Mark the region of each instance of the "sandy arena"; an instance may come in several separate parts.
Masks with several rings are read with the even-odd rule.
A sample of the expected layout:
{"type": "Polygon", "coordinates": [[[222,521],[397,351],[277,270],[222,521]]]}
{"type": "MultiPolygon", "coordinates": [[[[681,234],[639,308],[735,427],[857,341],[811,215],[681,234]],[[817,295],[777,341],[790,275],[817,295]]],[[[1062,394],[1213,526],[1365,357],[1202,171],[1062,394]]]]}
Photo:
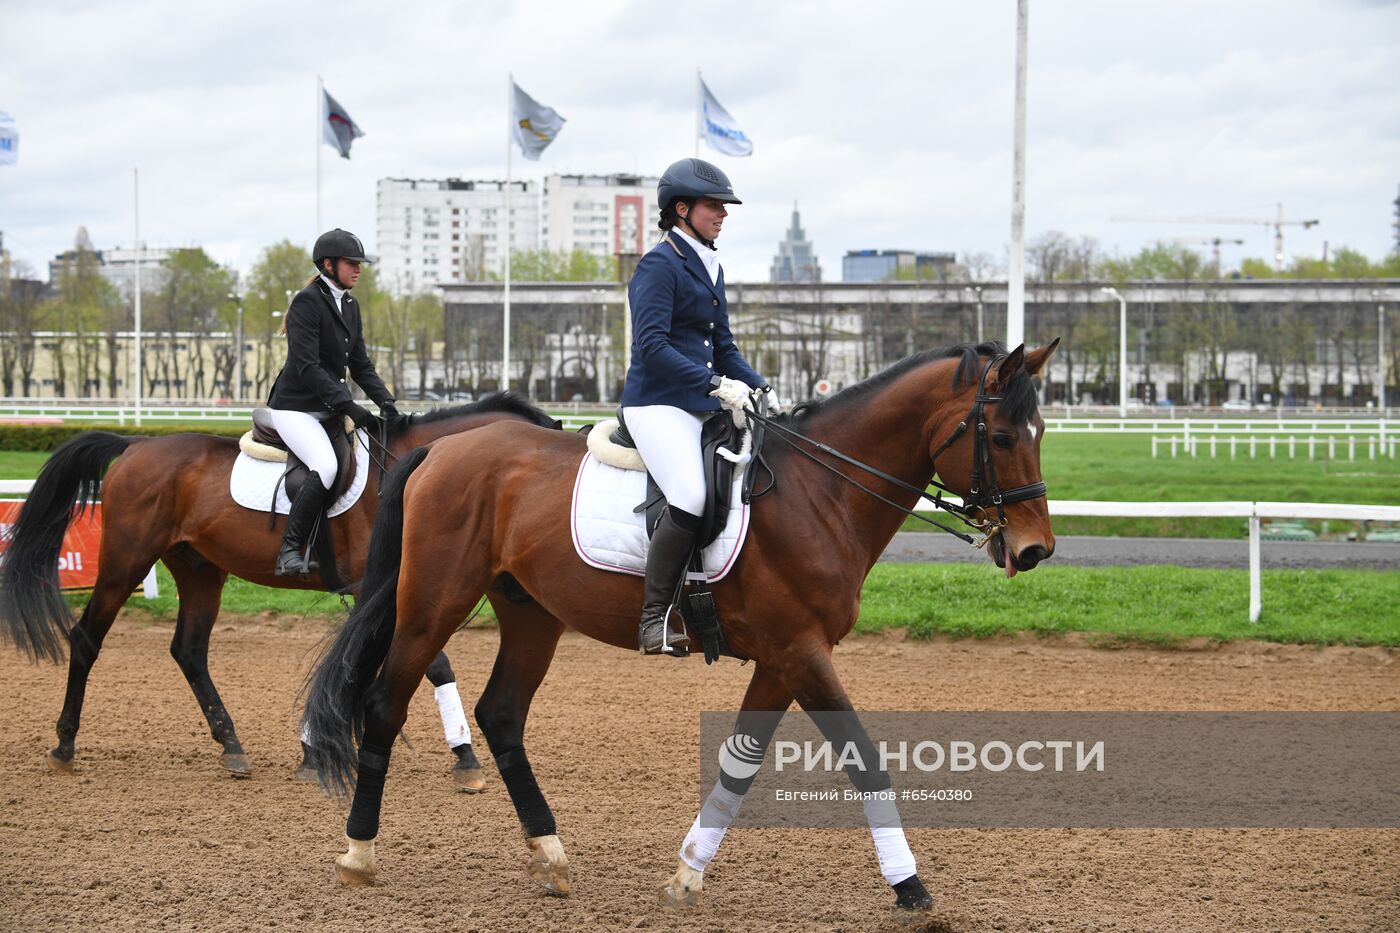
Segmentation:
{"type": "MultiPolygon", "coordinates": [[[[246,782],[226,776],[192,695],[166,650],[174,626],[123,616],[93,671],[73,776],[48,774],[44,764],[65,687],[62,670],[29,665],[8,649],[0,657],[0,924],[5,930],[562,930],[599,929],[910,930],[1356,930],[1400,927],[1400,831],[1126,830],[908,831],[921,876],[936,898],[936,910],[913,923],[899,922],[865,830],[735,830],[706,874],[705,904],[695,913],[662,912],[656,891],[675,869],[675,852],[696,811],[697,709],[735,708],[750,672],[735,662],[648,660],[569,635],[536,700],[527,735],[532,763],[556,814],[573,869],[574,897],[549,899],[525,877],[527,852],[508,798],[476,733],[490,784],[478,797],[453,792],[431,689],[420,690],[391,769],[379,846],[381,886],[346,890],[332,876],[332,858],[342,850],[343,812],[316,788],[290,779],[298,757],[294,702],[308,655],[327,625],[250,616],[220,621],[211,650],[211,669],[257,772],[246,782]]],[[[1204,650],[1104,650],[1037,640],[921,643],[867,636],[837,648],[838,671],[861,709],[1142,710],[1400,710],[1400,654],[1380,649],[1315,649],[1254,644],[1204,650]]],[[[467,630],[448,646],[468,708],[484,683],[495,653],[496,632],[467,630]]]]}

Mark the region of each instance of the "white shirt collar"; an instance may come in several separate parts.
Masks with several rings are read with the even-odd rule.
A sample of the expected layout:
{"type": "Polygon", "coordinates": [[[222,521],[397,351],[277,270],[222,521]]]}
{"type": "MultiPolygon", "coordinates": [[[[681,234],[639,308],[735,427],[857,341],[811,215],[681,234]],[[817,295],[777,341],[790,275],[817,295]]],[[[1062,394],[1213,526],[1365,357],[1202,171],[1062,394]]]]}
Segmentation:
{"type": "Polygon", "coordinates": [[[342,299],[347,290],[338,286],[328,277],[324,273],[319,277],[330,289],[338,311],[343,311],[342,306],[342,299]]]}
{"type": "Polygon", "coordinates": [[[718,277],[721,266],[717,251],[700,243],[697,239],[683,231],[679,226],[674,226],[671,231],[682,237],[697,253],[711,279],[712,284],[717,284],[718,277]]]}

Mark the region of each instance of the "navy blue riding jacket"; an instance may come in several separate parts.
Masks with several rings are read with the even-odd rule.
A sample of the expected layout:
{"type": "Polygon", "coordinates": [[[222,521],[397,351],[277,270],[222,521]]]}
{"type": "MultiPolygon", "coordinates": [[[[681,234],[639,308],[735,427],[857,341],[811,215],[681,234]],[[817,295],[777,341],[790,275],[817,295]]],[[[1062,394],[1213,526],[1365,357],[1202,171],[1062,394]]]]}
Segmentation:
{"type": "Polygon", "coordinates": [[[633,334],[630,363],[620,405],[625,406],[669,405],[689,411],[713,411],[721,407],[718,399],[709,397],[711,376],[718,374],[738,380],[756,389],[766,382],[745,360],[736,347],[729,326],[723,271],[713,285],[700,257],[682,237],[667,235],[641,259],[629,286],[633,334]]]}

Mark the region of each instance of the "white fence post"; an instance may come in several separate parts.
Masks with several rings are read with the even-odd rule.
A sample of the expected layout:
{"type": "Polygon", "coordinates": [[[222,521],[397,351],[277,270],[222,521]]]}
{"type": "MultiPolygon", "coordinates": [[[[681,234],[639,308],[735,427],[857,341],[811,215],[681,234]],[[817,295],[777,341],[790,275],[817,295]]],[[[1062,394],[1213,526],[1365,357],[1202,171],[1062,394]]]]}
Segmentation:
{"type": "Polygon", "coordinates": [[[1262,606],[1261,585],[1260,522],[1256,504],[1252,504],[1248,527],[1249,531],[1249,619],[1251,623],[1258,623],[1262,606]]]}

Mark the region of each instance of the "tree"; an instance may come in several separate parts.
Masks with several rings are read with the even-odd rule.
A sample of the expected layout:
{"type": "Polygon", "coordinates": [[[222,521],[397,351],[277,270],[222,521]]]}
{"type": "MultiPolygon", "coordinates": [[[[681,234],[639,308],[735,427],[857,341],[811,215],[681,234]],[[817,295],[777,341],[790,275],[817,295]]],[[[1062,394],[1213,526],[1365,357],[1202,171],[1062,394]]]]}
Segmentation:
{"type": "MultiPolygon", "coordinates": [[[[571,251],[556,251],[544,250],[512,252],[512,280],[522,282],[586,282],[617,281],[617,266],[615,257],[597,255],[578,249],[571,251]]],[[[493,274],[492,279],[500,280],[503,276],[493,274]]]]}
{"type": "Polygon", "coordinates": [[[23,396],[30,396],[35,355],[35,334],[42,314],[43,284],[35,279],[31,268],[20,260],[11,266],[11,275],[0,280],[0,345],[0,377],[5,397],[14,396],[17,376],[23,396]]]}
{"type": "Polygon", "coordinates": [[[86,395],[94,394],[100,385],[99,372],[102,333],[109,323],[112,310],[121,303],[116,288],[100,275],[98,257],[85,228],[80,227],[75,237],[74,247],[61,261],[53,296],[48,303],[47,312],[50,327],[55,333],[53,358],[55,395],[61,397],[70,394],[68,359],[70,336],[76,373],[75,394],[86,395]]]}
{"type": "Polygon", "coordinates": [[[273,343],[282,326],[282,316],[288,307],[292,296],[307,284],[314,274],[310,253],[286,239],[265,249],[249,272],[247,290],[244,295],[244,318],[245,340],[257,342],[256,368],[250,380],[254,397],[264,397],[270,389],[272,381],[285,359],[285,350],[279,347],[274,353],[273,343]]]}

